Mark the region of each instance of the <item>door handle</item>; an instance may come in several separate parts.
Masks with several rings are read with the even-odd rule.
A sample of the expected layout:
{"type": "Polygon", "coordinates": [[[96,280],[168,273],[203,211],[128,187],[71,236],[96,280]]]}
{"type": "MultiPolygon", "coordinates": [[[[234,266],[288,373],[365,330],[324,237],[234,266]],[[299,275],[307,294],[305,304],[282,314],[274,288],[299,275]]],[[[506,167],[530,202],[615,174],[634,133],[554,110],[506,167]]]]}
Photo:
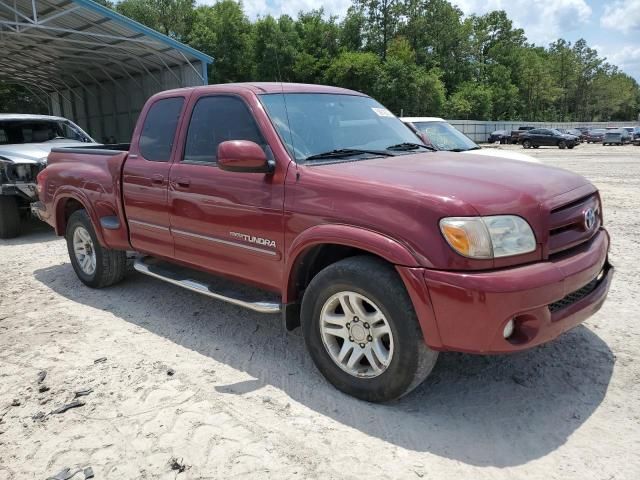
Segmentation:
{"type": "Polygon", "coordinates": [[[177,179],[176,180],[176,184],[180,187],[184,188],[188,188],[190,185],[190,179],[186,178],[179,178],[177,179]]]}
{"type": "Polygon", "coordinates": [[[161,185],[165,184],[164,183],[164,179],[163,175],[159,174],[156,174],[151,176],[151,180],[152,184],[161,185]]]}

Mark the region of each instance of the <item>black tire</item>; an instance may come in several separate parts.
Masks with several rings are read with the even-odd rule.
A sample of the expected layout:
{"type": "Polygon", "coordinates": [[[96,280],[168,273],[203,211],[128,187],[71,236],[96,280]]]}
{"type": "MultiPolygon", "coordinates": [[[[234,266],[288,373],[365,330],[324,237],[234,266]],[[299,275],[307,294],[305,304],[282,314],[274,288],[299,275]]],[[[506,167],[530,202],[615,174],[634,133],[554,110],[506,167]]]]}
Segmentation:
{"type": "Polygon", "coordinates": [[[563,140],[562,140],[558,142],[558,146],[560,149],[564,149],[567,148],[567,143],[563,140]]]}
{"type": "Polygon", "coordinates": [[[80,280],[86,285],[92,288],[103,288],[114,284],[120,281],[125,275],[127,267],[126,251],[113,250],[102,247],[99,243],[89,216],[85,210],[77,210],[69,218],[66,230],[66,238],[69,256],[75,272],[80,280]],[[96,259],[95,270],[90,274],[86,273],[82,268],[74,251],[73,239],[74,233],[80,227],[84,228],[91,238],[96,259]]]}
{"type": "Polygon", "coordinates": [[[576,146],[574,145],[568,145],[568,147],[566,148],[572,149],[576,146]]]}
{"type": "Polygon", "coordinates": [[[314,363],[327,380],[340,390],[359,399],[372,402],[385,402],[399,398],[408,393],[421,383],[428,376],[436,362],[439,353],[426,347],[413,305],[398,274],[391,265],[375,257],[359,256],[349,258],[328,266],[313,278],[305,292],[302,303],[301,315],[302,327],[306,344],[314,363]],[[394,351],[387,367],[383,372],[372,378],[358,377],[347,372],[335,363],[324,344],[320,330],[320,316],[324,305],[333,295],[344,291],[350,291],[364,296],[374,302],[386,318],[393,336],[394,351]]]}
{"type": "Polygon", "coordinates": [[[526,139],[522,141],[523,148],[527,149],[531,148],[532,144],[532,142],[530,140],[526,139]]]}
{"type": "Polygon", "coordinates": [[[7,239],[19,236],[21,230],[20,215],[17,201],[15,197],[11,196],[0,196],[0,239],[7,239]]]}

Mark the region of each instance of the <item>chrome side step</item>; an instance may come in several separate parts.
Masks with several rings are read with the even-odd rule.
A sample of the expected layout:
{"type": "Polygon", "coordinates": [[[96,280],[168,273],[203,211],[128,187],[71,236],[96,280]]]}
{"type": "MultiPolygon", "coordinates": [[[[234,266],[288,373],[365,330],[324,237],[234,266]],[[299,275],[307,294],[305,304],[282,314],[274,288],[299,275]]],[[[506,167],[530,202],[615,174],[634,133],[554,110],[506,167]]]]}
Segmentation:
{"type": "Polygon", "coordinates": [[[273,294],[234,283],[225,279],[208,275],[202,272],[192,270],[150,257],[142,257],[135,260],[134,269],[141,273],[207,296],[261,313],[281,313],[281,304],[278,298],[273,294]]]}

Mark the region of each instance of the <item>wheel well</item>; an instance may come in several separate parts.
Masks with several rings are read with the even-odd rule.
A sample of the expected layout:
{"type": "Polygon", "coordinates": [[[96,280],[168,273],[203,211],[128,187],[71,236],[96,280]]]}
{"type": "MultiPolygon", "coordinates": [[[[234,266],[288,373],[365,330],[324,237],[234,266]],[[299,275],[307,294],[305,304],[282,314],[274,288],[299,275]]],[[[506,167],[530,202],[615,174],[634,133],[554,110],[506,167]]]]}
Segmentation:
{"type": "Polygon", "coordinates": [[[285,321],[287,329],[291,330],[299,325],[299,307],[304,292],[311,281],[319,272],[328,266],[341,260],[358,255],[368,255],[380,258],[380,257],[368,251],[353,247],[336,244],[322,244],[311,247],[301,254],[296,261],[289,278],[288,291],[288,305],[286,305],[285,321]]]}
{"type": "Polygon", "coordinates": [[[58,230],[59,234],[64,235],[66,230],[67,224],[70,217],[75,211],[80,210],[86,208],[77,200],[72,198],[68,198],[59,208],[59,214],[57,215],[58,223],[58,230]]]}

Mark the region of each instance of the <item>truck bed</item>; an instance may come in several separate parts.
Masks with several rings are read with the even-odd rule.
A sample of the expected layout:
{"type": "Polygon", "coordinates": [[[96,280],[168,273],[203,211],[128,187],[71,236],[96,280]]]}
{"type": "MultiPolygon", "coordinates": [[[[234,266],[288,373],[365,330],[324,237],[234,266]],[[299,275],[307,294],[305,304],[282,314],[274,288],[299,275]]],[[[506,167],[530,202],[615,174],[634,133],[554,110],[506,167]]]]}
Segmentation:
{"type": "Polygon", "coordinates": [[[128,154],[129,144],[114,144],[112,145],[94,145],[54,148],[48,156],[47,166],[39,176],[38,182],[42,191],[40,197],[42,201],[38,215],[43,220],[52,225],[58,235],[64,235],[64,227],[69,214],[80,205],[85,206],[94,224],[102,224],[99,241],[106,247],[124,249],[129,248],[127,224],[118,220],[125,218],[122,201],[121,182],[122,170],[128,154]]]}

